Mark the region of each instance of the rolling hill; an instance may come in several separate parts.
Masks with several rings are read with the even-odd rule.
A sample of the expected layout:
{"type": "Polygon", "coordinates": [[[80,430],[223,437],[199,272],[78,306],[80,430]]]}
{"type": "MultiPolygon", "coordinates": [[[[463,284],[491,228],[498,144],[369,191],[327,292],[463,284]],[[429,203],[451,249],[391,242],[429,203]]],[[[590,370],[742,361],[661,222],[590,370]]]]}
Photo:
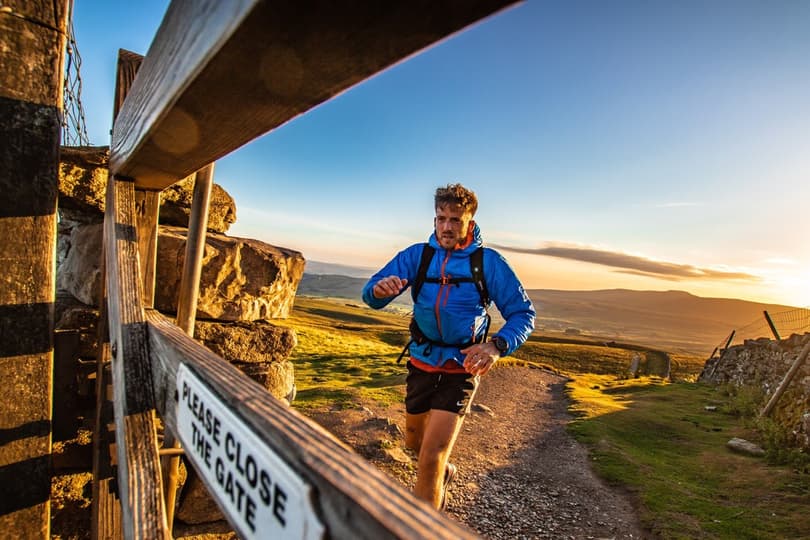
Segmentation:
{"type": "MultiPolygon", "coordinates": [[[[715,346],[723,345],[731,331],[759,322],[754,326],[759,335],[737,336],[748,338],[769,336],[768,328],[764,321],[763,312],[775,313],[796,308],[788,306],[753,302],[735,299],[699,297],[683,291],[641,291],[621,289],[582,291],[536,289],[527,291],[538,311],[537,332],[544,334],[564,334],[603,340],[628,341],[675,351],[679,350],[709,355],[715,346]]],[[[298,289],[298,295],[345,298],[361,303],[361,292],[367,278],[346,275],[305,273],[298,289]]],[[[395,307],[406,308],[410,305],[410,295],[404,294],[396,300],[395,307]]]]}

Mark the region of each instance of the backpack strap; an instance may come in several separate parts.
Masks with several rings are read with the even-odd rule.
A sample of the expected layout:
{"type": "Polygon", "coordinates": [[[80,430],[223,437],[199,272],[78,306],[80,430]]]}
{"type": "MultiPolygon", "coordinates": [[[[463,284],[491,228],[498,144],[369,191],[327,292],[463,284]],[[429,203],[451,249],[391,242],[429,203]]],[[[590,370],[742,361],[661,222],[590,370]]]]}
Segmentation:
{"type": "MultiPolygon", "coordinates": [[[[463,282],[473,282],[477,289],[483,306],[486,311],[486,320],[483,338],[480,342],[486,341],[491,321],[491,317],[488,311],[491,301],[484,276],[483,265],[483,247],[478,247],[470,256],[471,278],[452,278],[444,281],[444,283],[457,284],[463,282]]],[[[443,282],[440,278],[427,278],[427,271],[436,249],[426,243],[424,243],[417,274],[411,286],[411,293],[414,304],[423,285],[426,282],[439,283],[443,282]]],[[[408,352],[411,344],[415,343],[420,344],[430,341],[420,330],[412,316],[410,327],[410,339],[405,345],[397,360],[399,363],[408,352]]],[[[435,343],[444,346],[455,346],[463,348],[475,342],[471,342],[461,345],[454,345],[443,343],[435,343]]]]}
{"type": "Polygon", "coordinates": [[[478,247],[470,256],[470,261],[472,278],[481,298],[481,302],[485,309],[488,309],[491,302],[487,287],[483,269],[483,247],[478,247]]]}
{"type": "Polygon", "coordinates": [[[425,243],[422,250],[420,262],[415,279],[411,287],[411,292],[412,298],[415,303],[426,278],[428,268],[435,252],[435,249],[429,243],[425,243]]]}
{"type": "Polygon", "coordinates": [[[435,253],[435,248],[426,242],[423,246],[420,262],[415,279],[411,287],[411,295],[415,303],[424,282],[439,283],[456,284],[464,282],[473,282],[477,289],[483,306],[486,310],[490,306],[491,300],[489,296],[483,269],[483,247],[480,247],[470,254],[470,262],[471,278],[462,277],[460,278],[451,278],[444,281],[435,277],[427,277],[427,271],[431,261],[435,253]]]}

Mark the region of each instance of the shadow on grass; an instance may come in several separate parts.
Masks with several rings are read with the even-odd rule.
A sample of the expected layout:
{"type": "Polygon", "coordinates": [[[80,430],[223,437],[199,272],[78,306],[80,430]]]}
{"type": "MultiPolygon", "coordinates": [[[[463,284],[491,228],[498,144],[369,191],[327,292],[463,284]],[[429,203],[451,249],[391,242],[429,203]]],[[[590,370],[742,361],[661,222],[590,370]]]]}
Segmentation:
{"type": "Polygon", "coordinates": [[[301,310],[310,314],[325,317],[335,321],[345,321],[354,323],[371,325],[390,324],[390,321],[386,319],[349,312],[345,310],[334,310],[310,307],[301,310]]]}

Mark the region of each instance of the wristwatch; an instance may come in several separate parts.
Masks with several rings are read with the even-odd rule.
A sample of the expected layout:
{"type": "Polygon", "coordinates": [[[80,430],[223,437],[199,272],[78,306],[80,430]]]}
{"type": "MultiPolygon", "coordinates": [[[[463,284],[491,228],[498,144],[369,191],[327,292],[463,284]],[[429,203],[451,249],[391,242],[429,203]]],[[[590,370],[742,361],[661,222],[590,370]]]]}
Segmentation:
{"type": "Polygon", "coordinates": [[[497,349],[501,355],[505,355],[508,350],[508,344],[505,339],[499,336],[494,336],[491,341],[497,349]]]}

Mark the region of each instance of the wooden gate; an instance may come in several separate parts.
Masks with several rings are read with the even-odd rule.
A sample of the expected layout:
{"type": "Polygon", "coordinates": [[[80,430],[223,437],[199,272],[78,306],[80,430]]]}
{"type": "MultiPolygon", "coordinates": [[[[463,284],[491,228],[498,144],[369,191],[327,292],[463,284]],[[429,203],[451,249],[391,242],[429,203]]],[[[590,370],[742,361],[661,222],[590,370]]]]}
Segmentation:
{"type": "MultiPolygon", "coordinates": [[[[282,404],[238,370],[190,338],[181,328],[152,309],[159,191],[214,163],[217,159],[378,72],[513,2],[509,0],[428,0],[402,2],[346,1],[263,2],[256,0],[175,0],[170,6],[146,58],[121,53],[104,227],[106,305],[109,345],[102,348],[98,378],[100,403],[104,395],[105,381],[112,378],[119,513],[113,503],[116,490],[98,440],[94,470],[94,537],[171,538],[161,470],[157,423],[160,418],[169,437],[182,441],[186,456],[240,536],[274,538],[470,538],[472,533],[423,504],[316,424],[282,404]]],[[[100,405],[97,417],[100,435],[105,435],[108,412],[100,405]]],[[[190,225],[204,235],[205,223],[197,214],[190,225]]]]}

